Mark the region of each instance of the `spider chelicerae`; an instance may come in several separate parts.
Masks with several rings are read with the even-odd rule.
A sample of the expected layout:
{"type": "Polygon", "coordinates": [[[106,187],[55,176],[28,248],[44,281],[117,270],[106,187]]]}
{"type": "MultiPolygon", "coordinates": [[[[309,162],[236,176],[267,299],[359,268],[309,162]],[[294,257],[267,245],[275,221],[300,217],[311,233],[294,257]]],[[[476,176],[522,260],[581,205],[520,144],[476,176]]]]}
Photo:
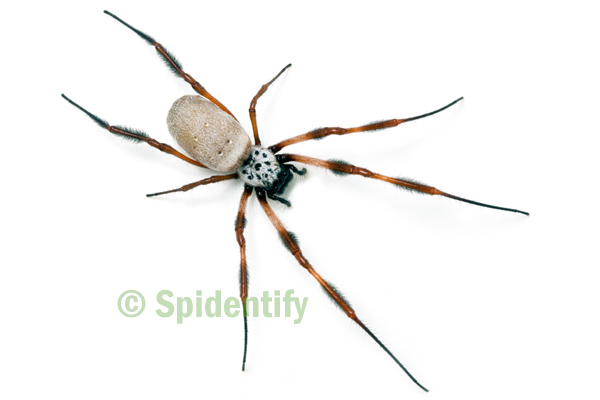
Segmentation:
{"type": "Polygon", "coordinates": [[[169,131],[188,156],[168,145],[154,140],[142,131],[112,125],[83,108],[63,94],[63,98],[89,116],[99,125],[112,133],[137,143],[142,142],[181,159],[195,166],[225,173],[207,178],[185,185],[180,188],[146,195],[151,197],[177,192],[184,192],[203,185],[240,178],[244,183],[244,190],[240,202],[235,224],[235,231],[240,250],[240,296],[243,309],[244,325],[244,346],[242,370],[245,370],[248,339],[247,311],[248,283],[244,230],[246,223],[245,212],[248,200],[255,191],[260,204],[286,246],[301,266],[311,274],[339,307],[374,340],[421,389],[427,391],[392,353],[360,320],[353,309],[336,288],[320,276],[303,254],[294,235],[285,228],[269,204],[269,199],[291,206],[290,202],[282,196],[295,175],[305,175],[306,168],[299,169],[292,162],[324,168],[332,171],[337,175],[357,175],[390,183],[410,191],[442,196],[483,207],[529,215],[527,212],[481,203],[452,195],[410,179],[385,176],[340,160],[325,160],[294,154],[278,154],[285,147],[309,140],[321,139],[330,135],[341,135],[389,128],[436,114],[461,101],[462,97],[435,111],[409,118],[380,121],[352,128],[329,127],[321,128],[287,139],[268,147],[263,147],[259,137],[256,116],[256,103],[269,87],[291,64],[287,65],[270,81],[262,86],[251,102],[249,112],[253,131],[254,145],[233,114],[201,85],[182,69],[181,63],[159,43],[151,37],[128,24],[110,12],[104,12],[130,29],[155,48],[171,70],[190,84],[199,95],[188,95],[176,100],[169,112],[167,120],[169,131]]]}

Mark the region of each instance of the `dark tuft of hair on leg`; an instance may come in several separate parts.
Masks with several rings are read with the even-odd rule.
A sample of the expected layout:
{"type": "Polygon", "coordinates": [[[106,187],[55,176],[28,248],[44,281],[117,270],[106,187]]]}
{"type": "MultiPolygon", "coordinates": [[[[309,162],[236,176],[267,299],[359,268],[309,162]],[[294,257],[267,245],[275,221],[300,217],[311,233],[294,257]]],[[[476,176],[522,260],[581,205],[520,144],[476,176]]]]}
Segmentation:
{"type": "MultiPolygon", "coordinates": [[[[288,230],[287,231],[292,241],[299,247],[299,241],[296,235],[292,232],[288,230]]],[[[287,249],[291,251],[291,250],[281,236],[280,235],[280,239],[282,243],[287,249]]]]}
{"type": "MultiPolygon", "coordinates": [[[[325,129],[325,127],[317,127],[319,128],[315,128],[308,132],[308,134],[310,134],[319,131],[323,129],[325,129]]],[[[318,136],[311,139],[316,141],[324,139],[327,136],[318,136]]]]}
{"type": "Polygon", "coordinates": [[[294,243],[299,246],[299,241],[296,234],[292,232],[288,231],[288,233],[294,243]]]}
{"type": "MultiPolygon", "coordinates": [[[[341,293],[339,289],[329,281],[325,281],[331,288],[348,306],[352,308],[352,306],[345,296],[341,293]]],[[[323,287],[322,287],[325,292],[328,296],[334,303],[337,306],[341,309],[339,305],[327,290],[323,287]]]]}
{"type": "MultiPolygon", "coordinates": [[[[161,58],[166,65],[177,77],[181,77],[181,76],[176,68],[159,53],[160,58],[161,58]]],[[[168,50],[163,46],[163,47],[165,51],[176,65],[179,70],[183,70],[183,68],[181,62],[168,50]]]]}
{"type": "MultiPolygon", "coordinates": [[[[117,128],[134,134],[140,136],[148,138],[150,136],[143,131],[123,126],[114,126],[114,128],[117,128]]],[[[134,137],[122,135],[118,133],[113,132],[111,132],[117,136],[124,138],[122,139],[128,140],[135,143],[139,143],[143,141],[142,140],[134,137]]]]}
{"type": "MultiPolygon", "coordinates": [[[[238,280],[241,285],[242,279],[242,269],[240,265],[240,268],[238,272],[238,280]]],[[[249,272],[248,263],[246,266],[246,283],[249,284],[249,272]]]]}
{"type": "MultiPolygon", "coordinates": [[[[154,47],[159,43],[151,36],[133,27],[115,15],[105,10],[104,13],[112,17],[133,31],[150,45],[154,47]]],[[[180,61],[169,51],[161,45],[164,50],[173,61],[176,65],[179,70],[183,69],[180,61]]],[[[175,67],[170,63],[159,53],[160,58],[162,59],[169,68],[176,76],[181,77],[179,73],[175,67]]]]}
{"type": "MultiPolygon", "coordinates": [[[[350,166],[353,165],[348,162],[340,159],[330,159],[326,161],[341,164],[348,166],[350,166]]],[[[341,177],[344,177],[350,175],[346,172],[340,171],[332,169],[330,171],[334,174],[341,177]]]]}
{"type": "MultiPolygon", "coordinates": [[[[247,220],[245,216],[243,218],[242,224],[242,228],[246,228],[247,224],[247,220]]],[[[238,216],[236,216],[234,224],[234,227],[237,227],[239,221],[238,216]]]]}
{"type": "MultiPolygon", "coordinates": [[[[380,124],[387,121],[388,120],[377,120],[373,121],[368,124],[366,124],[367,126],[380,124]]],[[[382,128],[369,129],[368,132],[373,132],[385,129],[388,129],[384,127],[380,127],[382,128]]]]}
{"type": "MultiPolygon", "coordinates": [[[[405,181],[419,185],[427,186],[427,185],[419,181],[410,178],[402,177],[395,177],[393,178],[405,181]]],[[[418,194],[424,195],[425,193],[415,189],[399,185],[393,185],[402,190],[403,190],[418,194]]]]}

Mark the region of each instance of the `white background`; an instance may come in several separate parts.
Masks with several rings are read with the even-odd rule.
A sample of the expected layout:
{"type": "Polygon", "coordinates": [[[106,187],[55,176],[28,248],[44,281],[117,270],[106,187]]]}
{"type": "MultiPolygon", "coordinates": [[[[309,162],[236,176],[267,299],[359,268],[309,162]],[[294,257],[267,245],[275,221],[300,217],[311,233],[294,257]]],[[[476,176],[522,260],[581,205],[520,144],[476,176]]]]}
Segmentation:
{"type": "Polygon", "coordinates": [[[598,398],[599,317],[597,172],[599,91],[598,22],[591,2],[506,1],[496,7],[468,1],[407,3],[403,2],[304,1],[293,4],[264,1],[75,2],[59,1],[4,5],[1,15],[2,50],[1,265],[0,397],[7,399],[60,398],[64,399],[337,398],[469,399],[598,398]],[[250,132],[247,110],[251,97],[287,63],[294,64],[258,103],[258,121],[263,143],[271,144],[320,126],[354,126],[380,119],[408,117],[428,112],[464,95],[465,101],[436,116],[385,131],[330,138],[291,147],[286,151],[324,158],[340,158],[385,174],[412,177],[461,197],[532,212],[530,217],[404,192],[386,184],[357,177],[340,178],[314,167],[286,193],[294,207],[272,204],[279,216],[299,237],[305,256],[350,299],[357,313],[431,392],[427,395],[417,388],[377,345],[337,308],[283,247],[254,197],[249,201],[247,237],[251,295],[290,289],[309,299],[303,322],[295,326],[291,318],[251,318],[247,372],[240,372],[243,337],[242,318],[189,318],[182,324],[156,316],[156,293],[163,288],[190,298],[200,289],[206,298],[221,289],[224,297],[238,297],[239,251],[232,228],[242,188],[240,182],[231,181],[151,200],[145,194],[177,187],[210,175],[145,145],[127,143],[102,130],[59,96],[62,92],[111,123],[141,128],[160,141],[174,144],[166,129],[165,116],[173,100],[193,90],[164,67],[151,47],[103,12],[105,8],[152,36],[180,58],[185,69],[223,102],[250,132]],[[146,310],[139,318],[124,318],[116,308],[119,295],[130,288],[146,295],[146,310]]]}

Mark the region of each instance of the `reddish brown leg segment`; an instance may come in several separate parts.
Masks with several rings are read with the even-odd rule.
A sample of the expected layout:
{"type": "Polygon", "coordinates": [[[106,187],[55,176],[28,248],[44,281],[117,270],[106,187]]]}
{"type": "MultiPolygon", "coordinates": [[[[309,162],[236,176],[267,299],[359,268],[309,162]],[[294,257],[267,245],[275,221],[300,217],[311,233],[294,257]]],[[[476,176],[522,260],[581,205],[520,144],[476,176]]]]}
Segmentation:
{"type": "Polygon", "coordinates": [[[177,74],[192,86],[193,89],[212,102],[222,110],[237,120],[233,114],[221,103],[206,90],[201,84],[196,81],[188,74],[183,71],[180,64],[161,44],[157,42],[150,36],[138,30],[125,22],[118,17],[107,11],[103,12],[112,17],[133,31],[150,44],[155,47],[157,51],[169,65],[173,70],[177,74]]]}
{"type": "Polygon", "coordinates": [[[357,132],[371,131],[389,128],[397,126],[403,123],[427,117],[442,111],[450,107],[463,99],[462,97],[435,111],[414,117],[403,119],[393,119],[369,124],[362,126],[351,128],[330,127],[317,129],[313,131],[287,139],[272,146],[269,149],[275,154],[285,147],[294,144],[309,140],[322,138],[331,135],[344,135],[357,132]]]}
{"type": "Polygon", "coordinates": [[[304,256],[296,242],[275,214],[267,201],[265,192],[261,190],[257,192],[257,197],[266,214],[278,232],[286,246],[302,267],[306,269],[319,283],[330,296],[341,308],[347,315],[347,316],[353,320],[368,334],[372,337],[375,341],[396,363],[409,377],[412,381],[422,389],[427,392],[428,390],[418,382],[395,356],[383,344],[358,318],[355,312],[345,300],[333,289],[331,285],[320,276],[304,256]]]}
{"type": "Polygon", "coordinates": [[[244,327],[244,349],[242,371],[245,371],[245,367],[247,351],[248,337],[247,314],[247,306],[246,302],[248,295],[248,279],[246,259],[246,250],[245,239],[243,233],[246,223],[245,214],[247,202],[252,193],[253,189],[251,186],[245,185],[244,191],[241,198],[235,224],[235,229],[237,241],[240,247],[240,295],[243,309],[244,327]]]}
{"type": "Polygon", "coordinates": [[[159,149],[161,151],[177,157],[191,164],[199,167],[206,168],[204,165],[193,159],[179,152],[167,144],[161,143],[151,138],[143,132],[139,131],[133,131],[120,127],[112,126],[102,119],[91,113],[73,101],[63,94],[61,96],[71,104],[83,112],[96,122],[99,125],[112,133],[129,139],[135,142],[144,142],[155,148],[159,149]]]}
{"type": "Polygon", "coordinates": [[[202,180],[185,185],[180,188],[146,195],[148,197],[153,197],[170,193],[179,192],[185,192],[202,185],[205,185],[219,182],[232,179],[237,179],[238,177],[237,173],[226,175],[218,175],[203,179],[202,180]]]}
{"type": "Polygon", "coordinates": [[[195,160],[183,154],[176,150],[168,144],[158,142],[154,139],[148,137],[144,137],[110,125],[107,129],[113,133],[131,137],[140,140],[157,149],[168,154],[175,156],[193,165],[204,168],[208,168],[207,167],[195,160]]]}
{"type": "Polygon", "coordinates": [[[257,124],[256,119],[256,105],[258,100],[267,90],[272,83],[287,69],[292,66],[289,64],[283,68],[273,79],[266,84],[262,86],[251,102],[249,110],[250,117],[252,125],[254,136],[255,145],[261,145],[259,137],[257,124]]]}
{"type": "Polygon", "coordinates": [[[494,209],[524,214],[529,216],[529,213],[524,211],[495,206],[466,199],[443,192],[433,187],[405,179],[395,178],[379,174],[372,172],[367,169],[359,167],[346,163],[318,159],[299,155],[287,154],[278,155],[278,160],[283,163],[293,161],[299,162],[331,170],[343,175],[344,174],[359,175],[368,178],[376,179],[397,185],[407,189],[412,190],[431,195],[438,195],[464,202],[471,204],[494,209]]]}

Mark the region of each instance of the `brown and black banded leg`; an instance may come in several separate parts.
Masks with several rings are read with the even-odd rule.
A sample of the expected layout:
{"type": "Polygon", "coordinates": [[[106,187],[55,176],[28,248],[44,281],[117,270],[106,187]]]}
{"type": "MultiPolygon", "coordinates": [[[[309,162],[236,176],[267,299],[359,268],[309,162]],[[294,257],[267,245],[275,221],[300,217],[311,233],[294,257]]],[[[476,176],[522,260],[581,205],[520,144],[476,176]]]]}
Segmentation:
{"type": "Polygon", "coordinates": [[[166,144],[157,141],[149,137],[145,132],[120,126],[112,126],[106,121],[96,116],[74,102],[62,93],[62,97],[74,106],[86,114],[100,126],[114,134],[137,143],[144,142],[153,147],[163,152],[170,154],[198,167],[207,168],[207,167],[195,160],[183,154],[166,144]]]}
{"type": "Polygon", "coordinates": [[[255,145],[261,145],[259,137],[257,124],[256,119],[256,105],[258,100],[267,90],[272,83],[287,69],[292,66],[289,64],[283,68],[273,79],[266,84],[262,86],[251,102],[249,110],[250,117],[252,125],[254,136],[255,145]]]}
{"type": "Polygon", "coordinates": [[[167,194],[177,192],[185,192],[190,190],[199,186],[220,182],[233,179],[237,179],[238,177],[237,173],[226,175],[218,175],[203,179],[199,181],[184,185],[180,188],[146,195],[148,197],[153,197],[167,194]]]}
{"type": "Polygon", "coordinates": [[[162,57],[170,69],[178,76],[182,78],[191,85],[193,89],[201,95],[209,100],[225,112],[237,120],[233,114],[221,103],[206,90],[201,84],[196,81],[188,74],[183,71],[181,63],[168,51],[159,43],[150,36],[138,30],[108,11],[103,12],[120,22],[134,32],[148,43],[153,46],[162,57]]]}
{"type": "Polygon", "coordinates": [[[333,286],[322,278],[303,255],[293,236],[287,231],[270,206],[267,201],[265,192],[262,190],[257,190],[257,196],[260,203],[271,222],[278,232],[285,245],[293,255],[302,267],[306,269],[319,283],[327,293],[347,315],[347,316],[353,320],[382,348],[408,376],[412,381],[422,389],[427,392],[429,391],[416,380],[404,366],[391,352],[358,318],[355,312],[344,298],[338,292],[333,286]]]}
{"type": "Polygon", "coordinates": [[[438,195],[475,205],[505,211],[513,212],[528,215],[528,212],[518,210],[495,206],[466,199],[446,193],[435,188],[406,178],[395,178],[375,173],[367,169],[355,166],[340,160],[323,160],[299,155],[287,154],[281,154],[276,157],[280,163],[291,162],[300,162],[306,164],[331,170],[338,175],[359,175],[368,178],[384,181],[398,186],[408,190],[433,195],[438,195]]]}
{"type": "Polygon", "coordinates": [[[246,302],[248,295],[248,276],[246,258],[246,248],[245,239],[243,233],[246,223],[245,213],[248,200],[252,193],[253,189],[251,186],[245,185],[244,191],[241,198],[235,224],[235,229],[237,241],[240,247],[240,296],[243,310],[244,326],[244,347],[242,371],[245,371],[245,367],[247,351],[248,339],[247,310],[247,306],[246,302]]]}
{"type": "Polygon", "coordinates": [[[287,146],[309,140],[323,138],[330,135],[344,135],[357,132],[372,131],[390,128],[397,126],[405,122],[413,121],[433,115],[442,111],[450,107],[463,99],[462,97],[437,110],[414,117],[402,119],[396,119],[374,122],[373,123],[357,127],[350,128],[330,127],[317,129],[307,133],[290,138],[269,147],[272,152],[276,153],[287,146]]]}

